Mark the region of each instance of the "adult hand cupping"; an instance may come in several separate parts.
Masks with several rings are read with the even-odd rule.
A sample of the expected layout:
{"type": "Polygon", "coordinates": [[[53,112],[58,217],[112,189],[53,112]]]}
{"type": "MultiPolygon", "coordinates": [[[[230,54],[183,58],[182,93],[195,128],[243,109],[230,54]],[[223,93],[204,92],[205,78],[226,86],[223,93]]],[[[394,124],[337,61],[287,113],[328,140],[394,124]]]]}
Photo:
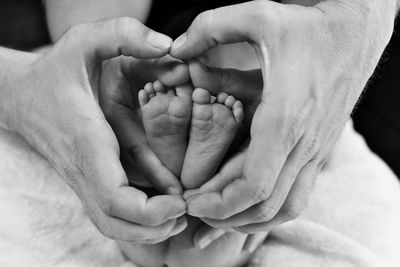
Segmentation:
{"type": "Polygon", "coordinates": [[[202,218],[209,223],[219,227],[232,228],[249,233],[267,231],[276,225],[297,217],[306,204],[314,179],[326,160],[367,81],[371,75],[391,34],[395,13],[395,1],[378,2],[374,1],[332,1],[320,2],[312,7],[279,4],[269,1],[255,1],[217,9],[200,14],[194,21],[186,33],[175,41],[170,52],[175,58],[186,59],[197,57],[216,45],[246,41],[253,45],[262,67],[264,87],[262,97],[251,124],[251,142],[241,165],[228,163],[214,179],[222,181],[220,190],[206,190],[191,194],[187,199],[189,214],[202,218]],[[242,166],[238,172],[223,171],[235,167],[242,166]]]}
{"type": "Polygon", "coordinates": [[[144,186],[154,186],[161,192],[166,192],[172,194],[181,194],[182,188],[176,177],[166,168],[153,151],[149,147],[143,127],[140,109],[138,101],[138,94],[139,90],[143,89],[145,84],[150,81],[160,80],[163,84],[173,86],[187,83],[190,79],[188,66],[180,61],[172,59],[169,55],[159,59],[140,60],[129,57],[120,57],[110,60],[103,64],[103,68],[100,87],[99,96],[100,105],[108,121],[116,134],[121,150],[121,154],[126,172],[132,183],[144,186]]]}
{"type": "MultiPolygon", "coordinates": [[[[40,57],[32,56],[30,61],[19,68],[9,71],[6,82],[7,94],[3,99],[2,109],[6,114],[2,115],[2,124],[21,135],[25,139],[50,162],[80,198],[93,222],[108,237],[136,242],[147,243],[159,242],[183,230],[186,224],[184,218],[178,220],[186,211],[186,204],[180,195],[163,195],[149,198],[142,192],[128,185],[128,180],[119,160],[119,145],[97,102],[102,61],[122,55],[140,58],[157,58],[167,54],[172,43],[171,39],[148,29],[134,19],[123,18],[78,26],[67,32],[48,53],[40,57]]],[[[179,182],[170,177],[167,182],[157,184],[161,187],[179,186],[179,182]]]]}

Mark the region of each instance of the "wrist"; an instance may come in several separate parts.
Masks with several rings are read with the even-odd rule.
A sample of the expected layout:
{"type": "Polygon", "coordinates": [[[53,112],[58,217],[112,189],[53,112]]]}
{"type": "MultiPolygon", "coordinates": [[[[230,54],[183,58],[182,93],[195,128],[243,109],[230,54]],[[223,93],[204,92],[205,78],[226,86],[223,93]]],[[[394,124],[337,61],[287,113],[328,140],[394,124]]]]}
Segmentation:
{"type": "Polygon", "coordinates": [[[374,0],[369,1],[359,0],[345,1],[330,0],[326,1],[320,1],[315,6],[327,15],[328,20],[333,21],[340,20],[347,24],[350,27],[357,27],[353,30],[358,30],[364,28],[372,32],[377,32],[373,36],[378,36],[386,40],[386,44],[389,41],[393,31],[395,19],[397,14],[397,10],[400,4],[400,0],[387,0],[389,1],[374,0]]]}
{"type": "Polygon", "coordinates": [[[384,50],[389,42],[392,35],[395,21],[397,0],[382,1],[378,0],[365,1],[361,0],[345,1],[328,0],[318,3],[315,7],[322,11],[327,25],[334,42],[339,50],[339,52],[350,59],[356,59],[354,63],[348,71],[352,72],[359,70],[363,79],[366,82],[372,74],[384,50]]]}

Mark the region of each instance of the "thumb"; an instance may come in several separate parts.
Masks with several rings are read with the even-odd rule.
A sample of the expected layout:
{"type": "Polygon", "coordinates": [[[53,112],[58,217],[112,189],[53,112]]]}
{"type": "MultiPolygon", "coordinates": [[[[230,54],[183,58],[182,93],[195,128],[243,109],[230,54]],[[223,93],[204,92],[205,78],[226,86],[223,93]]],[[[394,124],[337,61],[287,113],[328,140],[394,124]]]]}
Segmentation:
{"type": "Polygon", "coordinates": [[[272,33],[276,32],[274,21],[280,21],[273,18],[282,12],[282,5],[271,1],[253,1],[219,8],[204,12],[197,16],[187,31],[176,40],[174,42],[171,48],[170,54],[174,57],[182,59],[188,59],[200,56],[208,50],[220,44],[226,44],[242,42],[246,41],[260,45],[261,39],[268,35],[269,39],[272,33]]]}
{"type": "Polygon", "coordinates": [[[263,82],[261,70],[242,71],[234,69],[225,69],[208,67],[198,60],[191,60],[189,63],[189,69],[192,83],[195,88],[207,88],[212,94],[216,95],[221,92],[225,92],[246,103],[253,102],[260,97],[263,89],[263,82]]]}
{"type": "Polygon", "coordinates": [[[125,17],[80,25],[73,28],[66,33],[62,40],[69,42],[69,47],[75,54],[78,50],[85,58],[90,60],[101,61],[122,55],[138,58],[154,58],[163,56],[167,54],[172,44],[172,38],[152,30],[133,18],[125,17]]]}

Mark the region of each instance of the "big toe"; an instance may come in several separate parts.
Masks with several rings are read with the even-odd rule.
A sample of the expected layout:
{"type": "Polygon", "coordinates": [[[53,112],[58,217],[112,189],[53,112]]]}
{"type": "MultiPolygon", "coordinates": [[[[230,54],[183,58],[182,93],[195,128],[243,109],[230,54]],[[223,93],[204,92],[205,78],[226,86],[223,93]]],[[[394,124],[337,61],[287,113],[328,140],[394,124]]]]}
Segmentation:
{"type": "Polygon", "coordinates": [[[193,93],[192,99],[193,97],[193,102],[197,104],[207,104],[211,102],[211,96],[209,92],[209,91],[206,90],[201,88],[196,88],[193,93]]]}

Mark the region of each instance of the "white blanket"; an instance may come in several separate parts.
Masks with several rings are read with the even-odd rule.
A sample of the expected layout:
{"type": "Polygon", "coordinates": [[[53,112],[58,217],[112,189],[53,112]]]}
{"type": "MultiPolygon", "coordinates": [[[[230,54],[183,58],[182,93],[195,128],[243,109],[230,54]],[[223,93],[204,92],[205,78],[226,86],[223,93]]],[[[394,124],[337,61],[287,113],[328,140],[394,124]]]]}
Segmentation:
{"type": "MultiPolygon", "coordinates": [[[[384,163],[369,151],[361,138],[355,133],[349,123],[328,165],[317,179],[308,207],[299,219],[283,225],[272,231],[264,246],[259,249],[249,266],[400,266],[400,253],[399,249],[400,237],[400,187],[397,179],[384,163]]],[[[90,222],[83,211],[79,200],[44,159],[33,151],[24,141],[4,130],[0,130],[0,266],[78,266],[128,266],[116,243],[102,236],[90,222]]]]}

